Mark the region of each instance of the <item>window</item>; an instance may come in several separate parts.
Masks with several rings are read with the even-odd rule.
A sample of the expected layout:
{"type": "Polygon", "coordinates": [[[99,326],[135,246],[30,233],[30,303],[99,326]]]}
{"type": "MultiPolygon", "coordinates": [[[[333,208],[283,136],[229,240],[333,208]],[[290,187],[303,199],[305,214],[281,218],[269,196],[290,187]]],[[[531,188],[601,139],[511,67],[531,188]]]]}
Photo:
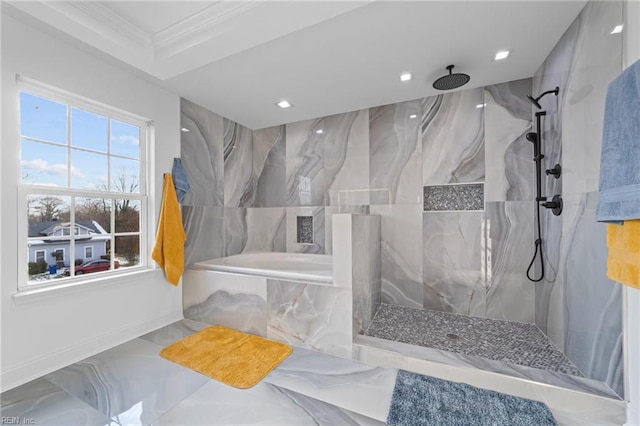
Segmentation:
{"type": "Polygon", "coordinates": [[[34,262],[38,263],[42,262],[46,262],[46,250],[35,250],[35,255],[34,262]]]}
{"type": "Polygon", "coordinates": [[[150,124],[140,117],[22,78],[19,82],[19,123],[21,160],[20,195],[21,239],[19,253],[39,253],[46,246],[56,246],[46,263],[57,264],[57,273],[33,273],[37,268],[27,268],[28,259],[23,258],[19,288],[52,285],[71,280],[81,280],[90,271],[106,275],[147,266],[146,234],[147,182],[146,146],[150,124]],[[109,267],[80,270],[78,264],[82,259],[103,258],[109,267]]]}

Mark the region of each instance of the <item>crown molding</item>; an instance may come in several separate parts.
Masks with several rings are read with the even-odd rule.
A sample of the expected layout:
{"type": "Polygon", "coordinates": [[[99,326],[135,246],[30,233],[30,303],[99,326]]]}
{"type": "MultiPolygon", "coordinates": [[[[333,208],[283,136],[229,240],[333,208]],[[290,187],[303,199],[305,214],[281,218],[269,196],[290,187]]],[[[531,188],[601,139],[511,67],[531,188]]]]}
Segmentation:
{"type": "Polygon", "coordinates": [[[223,23],[233,19],[263,2],[258,0],[251,0],[239,2],[233,2],[218,0],[211,6],[151,36],[151,40],[154,48],[154,58],[159,59],[165,59],[185,51],[205,41],[215,38],[222,33],[218,27],[223,23]]]}
{"type": "Polygon", "coordinates": [[[105,28],[112,32],[112,39],[124,37],[134,44],[145,49],[152,49],[153,47],[151,36],[121,16],[99,2],[85,1],[72,1],[68,2],[46,2],[49,6],[55,9],[60,5],[65,4],[76,9],[80,13],[91,20],[97,21],[105,28]]]}

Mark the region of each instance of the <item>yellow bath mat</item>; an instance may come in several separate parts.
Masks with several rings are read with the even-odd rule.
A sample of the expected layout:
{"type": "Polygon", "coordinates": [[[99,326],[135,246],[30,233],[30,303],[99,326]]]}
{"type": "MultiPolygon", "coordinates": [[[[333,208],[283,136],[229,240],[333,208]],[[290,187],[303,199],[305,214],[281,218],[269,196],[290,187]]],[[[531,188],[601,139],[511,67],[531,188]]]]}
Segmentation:
{"type": "Polygon", "coordinates": [[[623,225],[607,224],[607,245],[609,249],[607,263],[607,276],[614,281],[636,288],[640,288],[640,220],[626,220],[623,225]]]}
{"type": "Polygon", "coordinates": [[[213,326],[204,329],[177,342],[163,349],[160,354],[164,358],[234,387],[243,389],[253,387],[284,360],[292,352],[292,348],[288,345],[221,326],[213,326]]]}

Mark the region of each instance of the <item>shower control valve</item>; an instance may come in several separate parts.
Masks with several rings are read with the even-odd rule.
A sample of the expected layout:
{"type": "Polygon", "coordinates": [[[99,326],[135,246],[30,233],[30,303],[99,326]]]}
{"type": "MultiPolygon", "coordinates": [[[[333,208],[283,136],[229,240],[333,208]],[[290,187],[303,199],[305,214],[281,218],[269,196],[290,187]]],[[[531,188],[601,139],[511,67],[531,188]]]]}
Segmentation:
{"type": "Polygon", "coordinates": [[[548,209],[552,209],[552,213],[558,217],[561,213],[563,209],[563,201],[561,196],[557,194],[553,196],[552,201],[549,201],[542,203],[542,206],[548,209]]]}
{"type": "Polygon", "coordinates": [[[560,164],[556,164],[552,169],[548,169],[546,170],[546,174],[547,176],[551,175],[558,179],[560,178],[562,169],[560,164]]]}

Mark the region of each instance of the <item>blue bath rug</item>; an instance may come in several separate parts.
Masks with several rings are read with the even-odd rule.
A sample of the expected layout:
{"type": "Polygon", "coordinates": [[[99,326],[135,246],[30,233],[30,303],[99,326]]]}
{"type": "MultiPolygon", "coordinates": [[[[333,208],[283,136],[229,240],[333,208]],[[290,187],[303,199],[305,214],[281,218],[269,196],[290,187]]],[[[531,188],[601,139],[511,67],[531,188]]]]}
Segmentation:
{"type": "Polygon", "coordinates": [[[400,370],[397,377],[387,421],[388,426],[418,426],[429,425],[442,426],[453,425],[530,426],[557,425],[549,408],[543,403],[475,387],[467,384],[453,382],[400,370]]]}

